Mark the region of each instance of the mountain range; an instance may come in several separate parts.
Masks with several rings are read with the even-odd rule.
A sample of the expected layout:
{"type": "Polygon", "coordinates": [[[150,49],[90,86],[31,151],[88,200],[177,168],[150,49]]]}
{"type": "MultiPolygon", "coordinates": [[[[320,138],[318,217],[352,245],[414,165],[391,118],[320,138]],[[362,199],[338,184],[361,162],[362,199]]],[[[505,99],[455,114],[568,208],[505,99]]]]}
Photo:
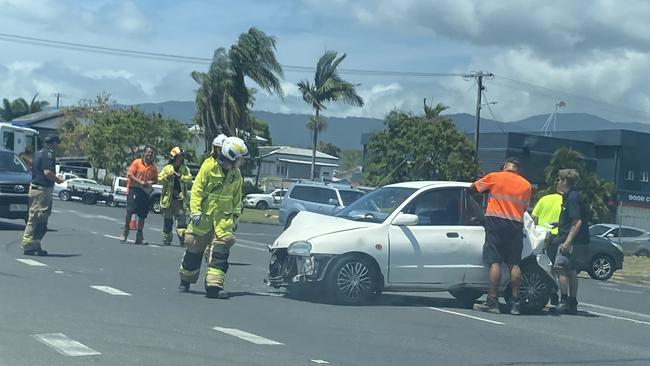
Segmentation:
{"type": "MultiPolygon", "coordinates": [[[[342,149],[355,150],[362,150],[361,138],[362,134],[381,130],[385,127],[382,119],[358,117],[327,117],[327,129],[319,134],[319,140],[332,143],[342,149]]],[[[311,133],[305,126],[310,116],[303,114],[287,114],[262,111],[253,111],[254,116],[268,123],[274,145],[287,145],[303,147],[311,147],[311,133]]],[[[650,124],[638,122],[614,122],[586,113],[562,113],[557,115],[556,131],[569,131],[622,129],[650,133],[650,124]]],[[[536,115],[521,120],[506,122],[499,122],[491,119],[481,118],[481,132],[540,132],[549,115],[536,115]]],[[[171,101],[159,103],[145,103],[137,106],[147,113],[159,113],[165,117],[178,119],[183,122],[189,123],[194,113],[195,103],[191,101],[171,101]]],[[[474,134],[476,123],[475,116],[464,113],[445,115],[452,120],[460,131],[470,134],[474,134]]]]}

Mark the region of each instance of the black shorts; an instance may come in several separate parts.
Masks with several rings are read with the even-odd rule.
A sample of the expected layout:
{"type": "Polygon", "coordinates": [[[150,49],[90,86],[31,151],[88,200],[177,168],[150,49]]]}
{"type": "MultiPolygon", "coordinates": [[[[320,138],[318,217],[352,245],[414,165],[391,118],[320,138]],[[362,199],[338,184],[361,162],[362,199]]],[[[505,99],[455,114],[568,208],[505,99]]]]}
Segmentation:
{"type": "Polygon", "coordinates": [[[149,196],[144,190],[138,187],[133,187],[128,190],[127,196],[127,209],[141,218],[146,218],[148,214],[149,210],[149,205],[150,201],[149,196]]]}
{"type": "Polygon", "coordinates": [[[485,264],[490,265],[494,263],[505,263],[511,265],[519,265],[523,249],[523,223],[495,217],[485,216],[485,223],[486,238],[483,250],[483,260],[485,264]]]}

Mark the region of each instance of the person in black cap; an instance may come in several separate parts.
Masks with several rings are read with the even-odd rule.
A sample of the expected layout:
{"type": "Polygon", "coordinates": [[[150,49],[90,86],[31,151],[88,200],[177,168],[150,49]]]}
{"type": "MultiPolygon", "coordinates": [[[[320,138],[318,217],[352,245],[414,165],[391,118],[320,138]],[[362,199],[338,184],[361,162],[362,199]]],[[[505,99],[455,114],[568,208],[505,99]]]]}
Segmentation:
{"type": "Polygon", "coordinates": [[[47,256],[47,251],[43,250],[41,246],[41,241],[47,231],[47,222],[52,209],[52,197],[53,187],[55,183],[61,183],[64,181],[56,176],[55,166],[56,162],[55,151],[61,141],[57,135],[50,135],[45,138],[46,147],[36,152],[32,164],[32,177],[29,194],[29,218],[22,239],[22,246],[24,251],[24,255],[47,256]]]}

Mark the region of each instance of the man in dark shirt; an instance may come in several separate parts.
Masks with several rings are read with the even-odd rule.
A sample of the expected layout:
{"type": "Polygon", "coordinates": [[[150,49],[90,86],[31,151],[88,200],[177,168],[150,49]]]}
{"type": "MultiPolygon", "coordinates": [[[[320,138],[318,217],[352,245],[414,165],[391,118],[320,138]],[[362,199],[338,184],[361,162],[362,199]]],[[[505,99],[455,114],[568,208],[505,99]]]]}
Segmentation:
{"type": "Polygon", "coordinates": [[[41,241],[47,231],[47,222],[52,209],[52,197],[53,187],[55,183],[61,183],[64,181],[57,177],[55,167],[56,162],[55,151],[61,141],[57,135],[52,135],[45,138],[46,147],[36,152],[32,164],[32,179],[29,194],[29,218],[22,239],[22,246],[24,251],[24,255],[47,256],[47,251],[41,249],[41,241]]]}
{"type": "Polygon", "coordinates": [[[561,296],[560,303],[558,310],[563,313],[577,315],[577,293],[578,287],[577,268],[574,245],[588,245],[589,239],[588,224],[585,205],[579,192],[575,189],[579,176],[575,169],[563,169],[558,172],[557,185],[558,191],[564,196],[559,220],[558,233],[552,245],[557,249],[554,266],[559,279],[561,296]]]}

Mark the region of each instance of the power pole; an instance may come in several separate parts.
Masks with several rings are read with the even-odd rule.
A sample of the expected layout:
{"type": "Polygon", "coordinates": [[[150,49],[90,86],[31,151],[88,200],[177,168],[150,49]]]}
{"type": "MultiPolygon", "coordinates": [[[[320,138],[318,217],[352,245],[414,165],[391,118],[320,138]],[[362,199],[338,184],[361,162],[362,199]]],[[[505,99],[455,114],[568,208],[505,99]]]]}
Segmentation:
{"type": "Polygon", "coordinates": [[[56,109],[59,109],[60,105],[60,99],[64,96],[60,93],[56,93],[51,96],[57,97],[56,98],[56,109]]]}
{"type": "Polygon", "coordinates": [[[476,78],[478,87],[477,90],[476,119],[475,144],[475,158],[478,162],[479,156],[480,129],[480,122],[481,100],[482,91],[486,89],[483,85],[483,77],[493,77],[493,73],[485,72],[480,71],[482,72],[477,72],[467,75],[467,77],[476,78]]]}

